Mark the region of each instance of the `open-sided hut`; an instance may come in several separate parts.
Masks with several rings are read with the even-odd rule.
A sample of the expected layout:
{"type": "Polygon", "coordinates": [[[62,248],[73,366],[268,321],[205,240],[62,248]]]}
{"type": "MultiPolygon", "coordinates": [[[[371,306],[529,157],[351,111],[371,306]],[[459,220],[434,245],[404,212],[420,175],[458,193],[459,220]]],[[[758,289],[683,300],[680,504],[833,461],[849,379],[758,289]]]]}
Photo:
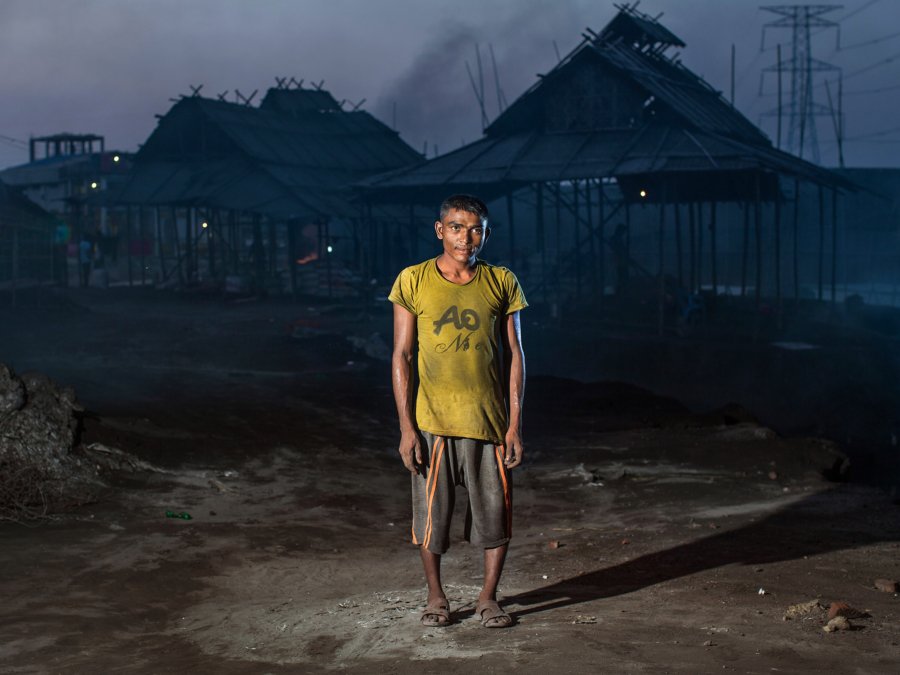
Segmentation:
{"type": "MultiPolygon", "coordinates": [[[[524,249],[534,253],[521,262],[529,271],[528,285],[538,298],[565,290],[572,298],[602,300],[608,277],[605,251],[609,246],[630,261],[631,271],[659,281],[660,323],[662,327],[665,278],[669,274],[691,293],[701,288],[704,257],[708,256],[708,286],[715,294],[722,285],[717,242],[717,205],[729,204],[743,212],[740,293],[754,292],[759,300],[764,283],[779,300],[787,290],[799,291],[795,265],[791,284],[782,279],[782,271],[791,268],[788,255],[797,260],[796,209],[786,223],[783,206],[801,180],[819,187],[826,206],[832,206],[838,191],[853,185],[835,174],[779,150],[721,94],[668,52],[686,45],[656,20],[625,5],[601,32],[587,31],[581,43],[492,122],[480,140],[424,163],[368,179],[360,186],[368,202],[431,203],[450,192],[467,191],[495,200],[505,198],[508,258],[514,265],[524,249]],[[640,264],[630,258],[633,206],[640,204],[639,215],[646,224],[649,211],[655,211],[655,260],[640,264]],[[533,242],[521,247],[516,222],[527,208],[535,223],[533,242]],[[613,223],[621,224],[619,241],[610,237],[613,223]],[[704,230],[708,231],[707,252],[702,252],[704,230]]],[[[828,260],[833,285],[836,263],[834,235],[828,260]]],[[[737,273],[731,268],[729,279],[736,286],[737,273]]],[[[829,229],[836,227],[832,208],[829,229]]],[[[826,247],[824,231],[819,246],[826,247]]]]}
{"type": "Polygon", "coordinates": [[[175,103],[137,153],[131,178],[122,190],[109,196],[114,203],[134,207],[130,236],[155,239],[159,280],[180,279],[185,282],[230,276],[252,277],[257,284],[273,283],[298,290],[297,262],[326,261],[330,288],[332,252],[351,267],[361,267],[363,251],[357,244],[362,221],[361,206],[351,203],[351,185],[367,176],[420,161],[422,156],[400,139],[398,134],[364,110],[346,110],[326,90],[295,87],[270,89],[258,107],[195,96],[184,97],[175,103]]]}

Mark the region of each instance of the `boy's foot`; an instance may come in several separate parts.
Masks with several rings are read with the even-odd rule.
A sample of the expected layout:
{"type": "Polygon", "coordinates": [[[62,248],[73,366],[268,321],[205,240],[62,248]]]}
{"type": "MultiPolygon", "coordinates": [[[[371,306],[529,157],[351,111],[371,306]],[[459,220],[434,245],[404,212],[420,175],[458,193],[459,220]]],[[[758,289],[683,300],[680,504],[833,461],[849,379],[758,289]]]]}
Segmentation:
{"type": "Polygon", "coordinates": [[[500,607],[498,603],[494,600],[478,601],[475,610],[475,614],[480,620],[483,627],[490,628],[505,628],[511,626],[513,623],[512,617],[500,607]]]}
{"type": "Polygon", "coordinates": [[[424,626],[431,627],[443,627],[450,624],[449,604],[446,598],[441,598],[428,603],[422,613],[421,618],[421,622],[424,626]]]}

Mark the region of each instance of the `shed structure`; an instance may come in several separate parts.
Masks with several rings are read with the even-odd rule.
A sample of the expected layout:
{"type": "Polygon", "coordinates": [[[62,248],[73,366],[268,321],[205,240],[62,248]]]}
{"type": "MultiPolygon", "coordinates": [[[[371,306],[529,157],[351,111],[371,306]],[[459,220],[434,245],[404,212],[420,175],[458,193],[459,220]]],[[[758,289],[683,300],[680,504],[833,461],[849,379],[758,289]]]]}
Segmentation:
{"type": "Polygon", "coordinates": [[[55,241],[57,222],[56,218],[23,195],[20,189],[9,186],[0,181],[0,290],[8,291],[14,305],[17,290],[29,286],[51,283],[57,274],[56,266],[65,263],[65,258],[60,259],[55,241]]]}
{"type": "Polygon", "coordinates": [[[506,199],[505,221],[509,261],[530,270],[528,288],[536,298],[602,302],[607,287],[606,248],[611,252],[618,279],[641,277],[659,284],[659,327],[663,331],[668,277],[691,294],[710,286],[713,299],[722,287],[716,238],[717,204],[737,205],[744,215],[740,293],[755,293],[758,304],[765,283],[780,306],[784,294],[799,295],[796,267],[790,280],[781,277],[791,267],[787,255],[797,260],[796,208],[786,223],[784,207],[801,182],[810,182],[819,190],[822,220],[832,231],[832,250],[826,255],[826,236],[823,228],[821,264],[830,274],[832,298],[837,261],[834,235],[836,194],[854,185],[831,172],[775,148],[769,139],[717,91],[668,52],[686,45],[655,19],[626,4],[600,33],[588,29],[579,45],[486,127],[483,138],[437,158],[365,180],[360,187],[367,202],[432,203],[453,192],[471,192],[489,200],[506,199]],[[657,248],[654,271],[632,259],[630,245],[635,204],[644,221],[655,210],[657,248]],[[527,208],[535,221],[534,240],[521,247],[515,222],[518,208],[527,208]],[[764,228],[773,253],[763,264],[764,228]]]}
{"type": "MultiPolygon", "coordinates": [[[[128,236],[156,239],[155,251],[145,253],[157,260],[159,281],[189,283],[235,275],[253,278],[256,284],[273,284],[298,290],[297,263],[319,262],[332,285],[331,253],[340,247],[343,261],[353,267],[363,267],[365,251],[358,244],[363,212],[360,205],[352,203],[352,184],[368,176],[419,162],[423,157],[400,139],[398,134],[364,110],[347,110],[325,90],[282,86],[270,89],[258,107],[197,96],[182,97],[169,109],[135,157],[134,169],[125,187],[106,198],[135,212],[128,236]]],[[[376,221],[387,214],[383,209],[374,215],[376,221]]]]}

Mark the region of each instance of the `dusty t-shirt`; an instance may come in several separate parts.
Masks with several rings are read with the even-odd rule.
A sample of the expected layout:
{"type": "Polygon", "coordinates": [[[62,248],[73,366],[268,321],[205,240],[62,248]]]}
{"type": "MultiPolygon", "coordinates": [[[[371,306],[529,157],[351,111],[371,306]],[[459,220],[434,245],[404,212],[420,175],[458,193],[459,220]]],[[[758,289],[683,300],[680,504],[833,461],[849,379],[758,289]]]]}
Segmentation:
{"type": "Polygon", "coordinates": [[[437,266],[435,258],[402,270],[394,284],[388,299],[417,316],[418,386],[415,415],[418,428],[433,434],[486,440],[499,444],[503,442],[508,420],[501,379],[502,369],[499,346],[501,318],[528,306],[515,274],[507,269],[478,260],[474,277],[464,285],[455,284],[444,278],[437,266]]]}

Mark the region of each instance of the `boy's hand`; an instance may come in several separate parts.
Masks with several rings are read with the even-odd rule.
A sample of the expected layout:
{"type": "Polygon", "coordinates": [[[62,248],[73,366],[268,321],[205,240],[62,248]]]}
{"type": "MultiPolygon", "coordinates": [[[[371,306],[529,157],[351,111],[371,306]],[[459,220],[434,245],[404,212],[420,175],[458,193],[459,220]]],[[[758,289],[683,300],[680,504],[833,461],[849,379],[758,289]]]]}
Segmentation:
{"type": "Polygon", "coordinates": [[[419,434],[415,429],[402,430],[399,450],[404,466],[412,473],[420,473],[424,464],[421,443],[421,439],[419,434]]]}
{"type": "Polygon", "coordinates": [[[519,431],[510,429],[507,433],[505,439],[505,452],[504,463],[507,469],[512,469],[518,466],[522,463],[524,455],[524,448],[519,431]]]}

